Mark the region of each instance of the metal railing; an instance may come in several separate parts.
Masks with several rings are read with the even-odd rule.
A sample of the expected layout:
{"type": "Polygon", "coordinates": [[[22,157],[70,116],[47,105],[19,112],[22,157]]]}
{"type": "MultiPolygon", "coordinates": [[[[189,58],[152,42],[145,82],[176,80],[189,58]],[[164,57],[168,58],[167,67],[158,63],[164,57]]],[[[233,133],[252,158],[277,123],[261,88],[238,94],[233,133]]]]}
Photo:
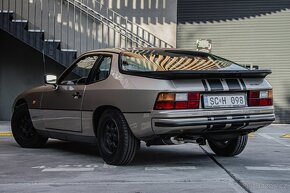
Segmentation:
{"type": "MultiPolygon", "coordinates": [[[[96,0],[92,0],[95,2],[96,11],[97,9],[101,15],[102,15],[106,17],[104,19],[113,25],[117,26],[120,28],[128,35],[132,38],[135,38],[145,44],[147,44],[153,47],[160,47],[171,48],[175,47],[171,45],[165,41],[156,36],[136,23],[133,22],[126,17],[125,17],[111,9],[103,5],[100,1],[96,0]]],[[[83,4],[85,6],[90,7],[87,3],[87,5],[83,4]]]]}
{"type": "Polygon", "coordinates": [[[107,47],[174,47],[154,35],[137,24],[132,22],[125,17],[105,6],[96,0],[20,0],[2,0],[0,10],[14,11],[14,20],[17,21],[27,20],[29,22],[28,29],[32,32],[44,32],[45,41],[56,42],[61,42],[61,48],[66,51],[75,50],[80,54],[89,50],[107,47]]]}

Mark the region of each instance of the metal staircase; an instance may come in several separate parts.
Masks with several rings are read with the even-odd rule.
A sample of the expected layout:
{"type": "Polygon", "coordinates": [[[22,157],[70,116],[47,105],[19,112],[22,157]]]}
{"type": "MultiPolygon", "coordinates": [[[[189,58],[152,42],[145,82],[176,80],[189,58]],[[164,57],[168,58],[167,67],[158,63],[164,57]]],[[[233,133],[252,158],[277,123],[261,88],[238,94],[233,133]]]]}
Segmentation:
{"type": "Polygon", "coordinates": [[[67,66],[79,55],[89,50],[100,48],[109,47],[174,47],[160,39],[137,24],[132,22],[123,16],[105,6],[97,0],[15,0],[2,0],[0,4],[0,29],[5,31],[53,59],[59,63],[67,66]]]}
{"type": "Polygon", "coordinates": [[[43,53],[63,65],[66,66],[70,65],[71,63],[76,57],[77,52],[74,50],[61,50],[61,41],[49,40],[44,39],[44,31],[31,29],[28,28],[29,24],[27,20],[14,19],[14,12],[10,11],[0,11],[0,29],[4,30],[18,39],[29,45],[39,51],[43,53]]]}

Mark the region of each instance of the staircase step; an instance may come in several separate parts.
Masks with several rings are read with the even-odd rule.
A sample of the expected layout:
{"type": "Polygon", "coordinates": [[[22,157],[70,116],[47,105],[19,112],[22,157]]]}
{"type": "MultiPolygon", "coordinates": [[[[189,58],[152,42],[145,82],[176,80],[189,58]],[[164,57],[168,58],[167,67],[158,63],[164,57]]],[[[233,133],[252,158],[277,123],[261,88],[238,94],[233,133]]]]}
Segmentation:
{"type": "Polygon", "coordinates": [[[44,30],[34,29],[28,29],[28,20],[19,19],[15,20],[13,17],[14,11],[5,11],[5,10],[0,12],[0,28],[6,31],[20,40],[39,51],[42,52],[52,59],[65,66],[69,66],[75,59],[77,55],[77,50],[71,49],[61,49],[61,41],[52,39],[44,39],[44,30]]]}
{"type": "Polygon", "coordinates": [[[61,49],[61,51],[68,52],[77,52],[77,50],[71,49],[61,49]]]}
{"type": "Polygon", "coordinates": [[[28,21],[26,20],[12,20],[12,25],[16,25],[27,30],[28,28],[28,21]]]}
{"type": "Polygon", "coordinates": [[[44,36],[44,32],[30,31],[28,31],[29,37],[29,44],[30,44],[37,49],[37,50],[42,51],[44,45],[43,42],[44,36]]]}
{"type": "Polygon", "coordinates": [[[61,55],[60,59],[59,57],[60,61],[58,61],[68,67],[68,65],[69,67],[76,58],[77,54],[78,53],[74,50],[65,51],[68,49],[63,49],[60,51],[61,53],[60,57],[61,55]]]}
{"type": "Polygon", "coordinates": [[[7,30],[10,33],[19,38],[23,37],[22,36],[22,32],[27,28],[28,22],[14,22],[8,21],[9,27],[7,30]]]}
{"type": "Polygon", "coordinates": [[[18,20],[12,20],[10,23],[13,25],[23,26],[21,27],[27,29],[28,25],[28,21],[26,20],[20,20],[22,21],[18,20]]]}
{"type": "Polygon", "coordinates": [[[11,20],[13,17],[13,12],[1,12],[0,15],[0,27],[5,30],[7,30],[5,31],[9,30],[9,24],[11,20]]]}
{"type": "Polygon", "coordinates": [[[12,20],[12,22],[23,23],[28,23],[28,21],[26,20],[12,20]]]}
{"type": "Polygon", "coordinates": [[[44,49],[45,53],[51,57],[56,57],[56,55],[59,54],[55,52],[58,50],[60,50],[60,41],[56,41],[44,40],[44,49]]]}
{"type": "Polygon", "coordinates": [[[28,30],[29,33],[32,34],[34,35],[32,36],[36,36],[42,40],[44,40],[44,32],[42,31],[32,31],[28,30]]]}
{"type": "Polygon", "coordinates": [[[0,10],[0,14],[3,13],[15,13],[12,11],[4,10],[0,10]]]}
{"type": "Polygon", "coordinates": [[[34,29],[28,29],[29,32],[44,32],[42,33],[46,32],[44,30],[34,29]]]}
{"type": "Polygon", "coordinates": [[[61,40],[47,39],[46,39],[43,41],[50,42],[61,42],[61,40]]]}

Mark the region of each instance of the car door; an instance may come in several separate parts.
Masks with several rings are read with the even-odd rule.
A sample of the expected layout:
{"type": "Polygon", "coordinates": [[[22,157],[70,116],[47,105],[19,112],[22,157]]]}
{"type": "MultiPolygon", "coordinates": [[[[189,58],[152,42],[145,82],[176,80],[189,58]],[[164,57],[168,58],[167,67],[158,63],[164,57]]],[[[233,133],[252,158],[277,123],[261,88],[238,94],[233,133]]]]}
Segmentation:
{"type": "Polygon", "coordinates": [[[98,56],[90,54],[84,56],[79,59],[60,76],[57,82],[57,85],[48,85],[44,93],[43,92],[42,106],[44,125],[45,129],[65,131],[80,132],[82,131],[81,122],[81,109],[83,98],[84,91],[87,80],[91,70],[98,59],[98,56]]]}
{"type": "Polygon", "coordinates": [[[82,132],[87,134],[91,134],[92,132],[93,122],[92,117],[93,119],[93,111],[98,107],[102,105],[111,105],[103,102],[108,98],[112,97],[112,96],[105,94],[104,90],[107,90],[108,86],[111,82],[104,81],[107,80],[110,74],[113,56],[112,54],[106,53],[100,53],[98,61],[90,74],[89,80],[85,90],[82,107],[82,132]]]}

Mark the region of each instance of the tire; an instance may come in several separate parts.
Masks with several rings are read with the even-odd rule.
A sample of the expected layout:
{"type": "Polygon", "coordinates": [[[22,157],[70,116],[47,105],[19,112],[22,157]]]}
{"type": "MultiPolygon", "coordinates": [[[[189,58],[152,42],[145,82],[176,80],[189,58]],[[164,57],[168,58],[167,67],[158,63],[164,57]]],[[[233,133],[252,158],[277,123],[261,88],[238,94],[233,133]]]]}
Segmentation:
{"type": "Polygon", "coordinates": [[[224,141],[212,140],[208,140],[208,143],[213,152],[217,155],[220,156],[232,157],[237,155],[241,153],[244,149],[247,143],[248,139],[248,135],[242,135],[244,136],[239,136],[233,139],[224,141]]]}
{"type": "Polygon", "coordinates": [[[120,111],[113,109],[106,109],[102,114],[99,120],[98,128],[97,132],[98,144],[99,152],[103,159],[107,164],[116,165],[126,165],[132,162],[135,156],[137,150],[140,143],[138,139],[133,135],[123,115],[120,111]]]}
{"type": "Polygon", "coordinates": [[[46,143],[48,139],[48,138],[39,135],[33,126],[28,109],[27,105],[23,104],[18,107],[15,108],[12,118],[11,123],[12,129],[12,133],[15,140],[21,147],[26,148],[36,148],[43,147],[46,143]]]}

